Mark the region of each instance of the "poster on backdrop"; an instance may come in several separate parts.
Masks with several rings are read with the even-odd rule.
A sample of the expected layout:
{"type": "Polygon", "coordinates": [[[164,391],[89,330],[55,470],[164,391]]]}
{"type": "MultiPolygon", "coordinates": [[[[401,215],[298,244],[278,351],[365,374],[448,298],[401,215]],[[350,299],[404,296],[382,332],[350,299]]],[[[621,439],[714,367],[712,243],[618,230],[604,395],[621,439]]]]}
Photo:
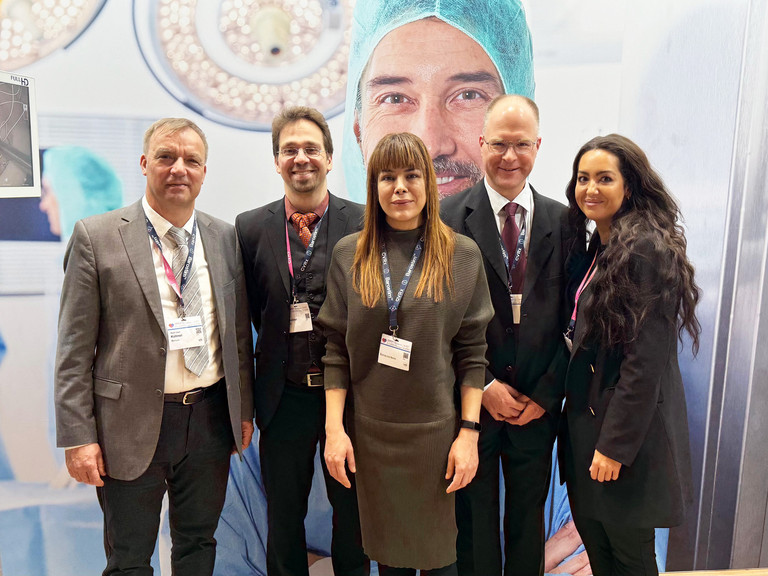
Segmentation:
{"type": "MultiPolygon", "coordinates": [[[[4,123],[0,131],[0,187],[0,564],[6,573],[51,576],[99,572],[104,564],[100,510],[92,488],[71,483],[62,467],[63,454],[55,445],[50,394],[63,249],[75,220],[133,202],[144,192],[138,164],[144,130],[155,118],[123,118],[117,110],[113,118],[91,116],[86,98],[72,121],[42,109],[40,143],[44,150],[40,167],[33,80],[13,72],[0,77],[4,123]],[[110,185],[88,183],[89,169],[110,185]],[[40,185],[48,180],[53,186],[40,197],[40,185]],[[6,171],[17,185],[4,186],[6,171]],[[13,79],[26,78],[28,85],[14,84],[13,79]]],[[[600,2],[605,13],[599,37],[582,33],[571,1],[560,0],[527,15],[519,0],[359,0],[355,2],[317,2],[332,5],[334,35],[348,40],[344,71],[328,68],[328,84],[346,77],[346,103],[342,112],[336,101],[325,110],[334,130],[337,170],[343,171],[347,190],[332,190],[361,203],[365,199],[365,162],[379,137],[391,131],[413,131],[425,141],[434,160],[441,197],[451,196],[483,178],[479,144],[485,108],[492,98],[505,92],[522,94],[550,104],[542,113],[542,125],[550,126],[573,113],[571,100],[552,93],[569,94],[568,82],[578,75],[601,74],[596,89],[617,97],[599,106],[580,109],[579,141],[618,126],[618,89],[610,83],[621,78],[622,27],[604,25],[621,10],[600,2]]],[[[216,574],[266,574],[266,499],[260,480],[258,442],[254,442],[241,461],[233,459],[226,503],[219,526],[216,574]]],[[[245,124],[224,121],[214,107],[229,96],[202,101],[185,95],[184,62],[149,74],[146,45],[111,62],[129,84],[151,78],[152,86],[142,95],[173,116],[186,115],[205,126],[206,132],[241,137],[245,124]]],[[[573,530],[567,499],[554,460],[545,516],[548,538],[546,571],[586,574],[585,554],[573,530]]],[[[99,60],[104,27],[126,44],[180,42],[183,29],[153,40],[153,30],[140,22],[122,21],[117,3],[109,3],[71,52],[57,53],[56,67],[78,58],[99,60]]],[[[312,574],[320,574],[330,554],[331,511],[327,501],[318,457],[306,524],[312,574]]],[[[254,55],[232,54],[239,63],[222,71],[258,70],[259,104],[298,97],[305,88],[299,81],[294,95],[284,66],[269,67],[254,55]]],[[[255,193],[252,181],[229,192],[258,207],[269,199],[262,188],[281,189],[278,176],[265,172],[257,178],[267,184],[255,193]]],[[[573,154],[551,128],[543,137],[544,161],[570,163],[573,154]]],[[[170,541],[166,514],[153,564],[158,574],[170,574],[167,558],[170,541]]],[[[199,45],[226,52],[226,42],[215,26],[198,29],[199,45]]],[[[206,69],[197,50],[173,50],[174,57],[186,54],[198,72],[206,69]]],[[[666,557],[666,533],[657,533],[657,557],[662,568],[666,557]]],[[[54,73],[45,59],[35,65],[39,91],[46,73],[54,73]]],[[[247,134],[254,142],[269,141],[267,132],[252,131],[247,134]]],[[[544,192],[562,200],[565,182],[544,192]]],[[[239,84],[228,79],[218,88],[233,91],[239,84]]],[[[167,6],[186,9],[190,2],[166,1],[167,6]]],[[[312,71],[305,74],[321,87],[324,80],[312,71]]],[[[70,91],[76,88],[59,84],[46,90],[70,91]]],[[[329,54],[327,34],[318,45],[329,54]]],[[[209,182],[220,166],[209,165],[209,182]]],[[[295,46],[313,45],[303,37],[295,46]]],[[[134,2],[134,7],[150,6],[151,2],[134,2]]],[[[542,170],[536,178],[551,177],[542,170]]],[[[261,131],[269,123],[259,119],[261,131]]],[[[213,153],[227,155],[219,146],[213,153]]]]}

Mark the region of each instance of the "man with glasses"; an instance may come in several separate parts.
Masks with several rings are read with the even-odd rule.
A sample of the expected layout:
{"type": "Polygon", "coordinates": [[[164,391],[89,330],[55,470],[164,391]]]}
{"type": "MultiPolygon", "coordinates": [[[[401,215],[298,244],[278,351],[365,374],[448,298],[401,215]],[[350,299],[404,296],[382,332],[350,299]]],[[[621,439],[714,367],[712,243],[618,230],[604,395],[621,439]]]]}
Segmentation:
{"type": "Polygon", "coordinates": [[[459,575],[496,576],[502,573],[501,546],[499,528],[499,459],[502,465],[505,488],[504,537],[505,575],[538,575],[543,573],[544,513],[552,451],[563,394],[564,371],[568,364],[562,332],[567,323],[563,266],[571,236],[565,206],[537,193],[527,181],[540,145],[538,107],[525,96],[505,95],[495,98],[486,111],[482,135],[479,139],[485,178],[472,187],[442,202],[441,210],[446,224],[475,240],[482,251],[495,314],[487,330],[488,358],[479,443],[480,464],[474,482],[457,493],[456,507],[458,530],[457,548],[459,575]]]}
{"type": "MultiPolygon", "coordinates": [[[[327,122],[317,110],[306,107],[288,107],[275,118],[272,125],[272,143],[276,170],[283,180],[285,196],[279,200],[237,216],[236,227],[242,250],[248,296],[253,327],[257,330],[255,392],[256,422],[260,431],[259,447],[262,477],[267,497],[267,569],[269,576],[299,576],[308,574],[304,521],[307,512],[317,442],[324,443],[325,405],[322,358],[325,352],[325,338],[314,321],[325,298],[325,280],[334,246],[343,236],[358,231],[362,224],[363,207],[331,195],[327,189],[326,175],[332,168],[333,145],[327,122]]],[[[333,572],[338,576],[357,576],[369,573],[369,563],[362,550],[355,491],[344,488],[329,475],[323,462],[327,493],[334,510],[332,552],[333,572]]]]}

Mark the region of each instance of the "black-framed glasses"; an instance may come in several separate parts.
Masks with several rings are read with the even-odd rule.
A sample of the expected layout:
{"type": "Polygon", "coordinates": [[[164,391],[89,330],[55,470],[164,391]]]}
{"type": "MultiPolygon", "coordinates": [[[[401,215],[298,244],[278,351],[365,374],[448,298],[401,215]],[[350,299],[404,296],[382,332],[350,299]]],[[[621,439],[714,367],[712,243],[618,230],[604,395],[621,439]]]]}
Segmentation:
{"type": "Polygon", "coordinates": [[[282,148],[279,152],[279,154],[287,158],[293,158],[297,157],[300,151],[303,151],[306,156],[310,158],[317,158],[321,156],[324,152],[322,148],[313,146],[309,146],[307,147],[288,147],[282,148]]]}
{"type": "Polygon", "coordinates": [[[483,140],[491,152],[496,155],[504,155],[511,146],[517,155],[530,155],[537,146],[537,142],[532,140],[521,140],[514,142],[510,142],[498,140],[489,141],[483,140]]]}

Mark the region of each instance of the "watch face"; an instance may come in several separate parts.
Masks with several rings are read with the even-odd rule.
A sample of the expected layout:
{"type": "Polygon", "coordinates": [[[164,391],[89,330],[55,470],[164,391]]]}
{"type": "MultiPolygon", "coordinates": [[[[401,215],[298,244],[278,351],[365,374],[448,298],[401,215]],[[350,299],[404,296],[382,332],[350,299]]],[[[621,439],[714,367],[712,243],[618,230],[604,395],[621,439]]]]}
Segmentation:
{"type": "Polygon", "coordinates": [[[60,48],[66,48],[84,32],[103,7],[105,0],[18,0],[7,0],[0,3],[0,69],[8,71],[15,70],[33,63],[60,48]]]}
{"type": "Polygon", "coordinates": [[[165,0],[134,0],[134,28],[141,52],[151,71],[168,92],[189,108],[213,121],[239,128],[269,131],[274,116],[287,105],[305,105],[318,109],[327,117],[340,113],[344,107],[349,51],[349,32],[354,0],[165,0]]]}

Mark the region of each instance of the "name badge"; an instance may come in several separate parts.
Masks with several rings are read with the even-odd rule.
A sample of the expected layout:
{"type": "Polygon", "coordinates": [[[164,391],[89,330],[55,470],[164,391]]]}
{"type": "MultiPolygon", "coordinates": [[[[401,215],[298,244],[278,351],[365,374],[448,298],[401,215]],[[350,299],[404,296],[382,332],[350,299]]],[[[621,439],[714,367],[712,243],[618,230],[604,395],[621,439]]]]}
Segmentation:
{"type": "Polygon", "coordinates": [[[409,372],[410,357],[411,357],[412,342],[384,333],[381,338],[378,359],[378,363],[409,372]]]}
{"type": "Polygon", "coordinates": [[[170,350],[198,347],[206,344],[204,339],[202,321],[201,316],[185,316],[187,317],[173,319],[167,323],[167,332],[168,346],[170,350]]]}
{"type": "Polygon", "coordinates": [[[512,307],[513,315],[513,324],[520,324],[522,299],[522,294],[510,294],[511,303],[512,307]]]}
{"type": "Polygon", "coordinates": [[[290,307],[290,333],[305,332],[313,330],[312,324],[311,315],[308,303],[304,302],[305,303],[293,303],[290,307]]]}

